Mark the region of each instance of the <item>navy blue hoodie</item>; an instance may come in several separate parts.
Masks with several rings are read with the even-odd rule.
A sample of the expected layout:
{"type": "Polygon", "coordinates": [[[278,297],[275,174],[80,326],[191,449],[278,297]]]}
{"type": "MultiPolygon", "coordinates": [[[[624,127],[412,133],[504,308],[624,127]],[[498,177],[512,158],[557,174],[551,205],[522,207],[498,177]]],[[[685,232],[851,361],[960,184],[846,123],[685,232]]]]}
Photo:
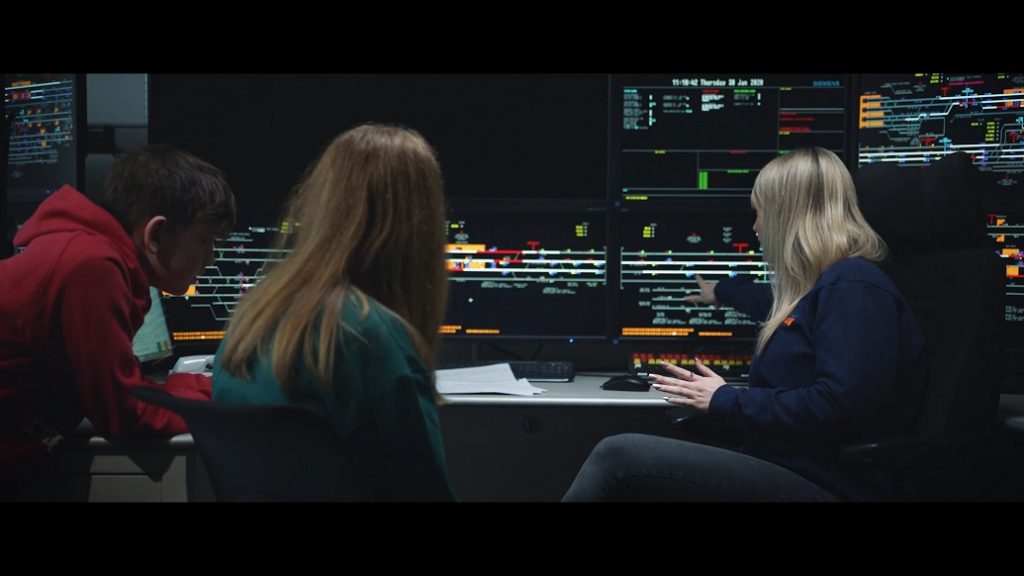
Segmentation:
{"type": "MultiPolygon", "coordinates": [[[[905,298],[877,266],[859,257],[837,262],[824,271],[808,294],[803,297],[752,362],[749,390],[721,386],[710,399],[709,414],[720,417],[743,433],[745,453],[783,465],[843,498],[852,500],[883,499],[891,495],[888,478],[845,463],[838,456],[842,444],[872,438],[912,434],[923,393],[923,381],[920,376],[924,337],[905,298]]],[[[742,277],[719,282],[714,291],[718,300],[764,321],[772,301],[769,287],[742,277]]]]}

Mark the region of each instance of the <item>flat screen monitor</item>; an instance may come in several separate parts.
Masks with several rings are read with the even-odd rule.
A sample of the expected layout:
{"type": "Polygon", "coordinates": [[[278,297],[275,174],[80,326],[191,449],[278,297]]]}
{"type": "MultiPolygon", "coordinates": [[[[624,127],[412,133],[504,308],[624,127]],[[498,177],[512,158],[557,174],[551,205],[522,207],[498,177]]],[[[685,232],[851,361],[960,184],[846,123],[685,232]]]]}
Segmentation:
{"type": "MultiPolygon", "coordinates": [[[[6,231],[7,223],[7,166],[9,142],[9,130],[5,112],[6,106],[5,100],[0,100],[0,173],[4,174],[4,178],[0,180],[0,226],[4,227],[0,237],[0,259],[8,257],[13,254],[13,247],[6,231]]],[[[0,85],[6,86],[5,74],[0,74],[0,85]]]]}
{"type": "MultiPolygon", "coordinates": [[[[556,335],[573,338],[606,334],[606,288],[603,277],[583,279],[583,263],[575,270],[548,270],[538,277],[534,260],[589,261],[606,248],[608,76],[601,74],[172,74],[150,74],[149,79],[149,141],[178,145],[223,169],[236,194],[239,218],[236,232],[217,246],[217,260],[184,297],[163,297],[173,342],[215,346],[238,297],[261,279],[266,264],[282,255],[271,252],[271,239],[280,226],[284,199],[333,136],[367,121],[408,126],[419,131],[436,150],[454,212],[450,224],[462,222],[471,243],[522,254],[516,282],[502,276],[483,281],[485,254],[448,253],[454,279],[446,335],[454,338],[556,335]],[[488,202],[520,204],[505,217],[481,206],[488,202]],[[479,201],[473,213],[458,201],[479,201]],[[577,225],[588,230],[585,237],[575,236],[577,225]],[[529,253],[535,240],[545,252],[529,253]],[[474,262],[465,269],[457,269],[467,258],[474,262]],[[597,214],[588,211],[594,203],[601,207],[597,214]],[[560,210],[569,203],[584,206],[560,210]]],[[[491,254],[495,267],[511,263],[503,255],[491,254]]]]}
{"type": "Polygon", "coordinates": [[[85,89],[84,76],[79,74],[8,74],[4,74],[4,112],[8,127],[8,157],[5,171],[7,195],[4,231],[7,239],[12,238],[21,225],[47,196],[66,184],[79,188],[84,181],[85,89]]]}
{"type": "Polygon", "coordinates": [[[173,354],[171,339],[161,301],[159,291],[151,286],[150,293],[152,304],[144,319],[144,323],[134,337],[133,342],[133,351],[140,362],[150,362],[169,357],[173,354]]]}
{"type": "Polygon", "coordinates": [[[821,146],[845,158],[848,145],[848,78],[843,74],[785,74],[681,73],[677,74],[612,75],[610,95],[611,174],[613,199],[632,205],[656,202],[690,202],[701,199],[747,198],[760,168],[780,153],[800,147],[821,146]]]}
{"type": "Polygon", "coordinates": [[[1024,73],[934,73],[866,74],[859,78],[857,150],[858,165],[886,162],[909,168],[925,166],[955,152],[967,153],[983,176],[979,191],[988,210],[988,231],[1006,265],[1006,339],[1009,344],[1024,347],[1024,252],[1024,152],[1024,73]]]}
{"type": "Polygon", "coordinates": [[[859,78],[857,150],[858,165],[879,162],[889,162],[908,167],[923,166],[956,152],[968,153],[981,171],[992,174],[1002,187],[1024,195],[1024,122],[1021,117],[1024,106],[1024,73],[988,73],[966,74],[938,73],[909,73],[905,74],[864,74],[859,78]]]}
{"type": "Polygon", "coordinates": [[[550,201],[529,203],[520,201],[475,203],[454,201],[446,224],[448,239],[446,250],[450,281],[449,302],[442,333],[451,338],[514,338],[583,340],[608,337],[607,214],[604,202],[550,201]]]}
{"type": "Polygon", "coordinates": [[[746,274],[762,284],[770,280],[757,238],[752,229],[754,214],[752,210],[678,208],[674,210],[652,210],[642,208],[620,211],[620,245],[618,299],[619,336],[625,339],[686,339],[704,342],[754,339],[760,324],[732,307],[685,302],[686,295],[699,294],[697,274],[709,282],[746,274]]]}

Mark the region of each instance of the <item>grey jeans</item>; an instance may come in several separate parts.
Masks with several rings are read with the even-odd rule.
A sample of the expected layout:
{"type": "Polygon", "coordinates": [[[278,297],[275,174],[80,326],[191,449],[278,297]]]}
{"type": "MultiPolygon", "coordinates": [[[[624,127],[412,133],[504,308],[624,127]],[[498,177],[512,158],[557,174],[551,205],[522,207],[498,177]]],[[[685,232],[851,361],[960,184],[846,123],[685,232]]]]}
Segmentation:
{"type": "Polygon", "coordinates": [[[803,477],[781,466],[737,452],[681,440],[640,434],[621,434],[604,439],[594,448],[562,501],[656,501],[660,502],[733,501],[837,501],[836,497],[803,477]]]}

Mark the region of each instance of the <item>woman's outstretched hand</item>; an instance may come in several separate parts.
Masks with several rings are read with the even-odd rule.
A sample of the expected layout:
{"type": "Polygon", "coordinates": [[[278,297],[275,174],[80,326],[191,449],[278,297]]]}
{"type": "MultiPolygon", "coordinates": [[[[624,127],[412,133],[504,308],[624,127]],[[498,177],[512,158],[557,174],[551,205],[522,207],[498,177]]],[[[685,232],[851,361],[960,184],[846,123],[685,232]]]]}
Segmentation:
{"type": "Polygon", "coordinates": [[[696,365],[697,371],[693,371],[665,362],[661,362],[662,367],[673,376],[651,375],[652,387],[659,391],[674,395],[663,398],[669,403],[679,405],[693,407],[703,412],[707,412],[714,392],[725,383],[723,378],[697,360],[696,365]]]}
{"type": "Polygon", "coordinates": [[[700,293],[699,295],[695,294],[687,295],[682,299],[687,302],[705,304],[711,304],[716,306],[720,305],[715,295],[715,287],[718,282],[705,281],[699,273],[696,278],[700,293]]]}

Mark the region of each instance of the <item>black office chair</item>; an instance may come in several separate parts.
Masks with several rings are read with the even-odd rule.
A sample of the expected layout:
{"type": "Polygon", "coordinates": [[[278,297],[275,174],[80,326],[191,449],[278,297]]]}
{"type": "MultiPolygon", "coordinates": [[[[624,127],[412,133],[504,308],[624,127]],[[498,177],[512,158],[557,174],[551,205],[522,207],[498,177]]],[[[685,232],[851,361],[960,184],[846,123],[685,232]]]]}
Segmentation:
{"type": "Polygon", "coordinates": [[[180,415],[188,426],[204,463],[216,498],[221,502],[255,501],[294,502],[333,501],[360,502],[370,499],[353,465],[345,443],[322,414],[310,408],[292,405],[276,406],[235,406],[178,398],[161,389],[141,387],[131,389],[132,394],[145,402],[166,408],[180,415]]]}
{"type": "Polygon", "coordinates": [[[1002,331],[1005,295],[1003,266],[985,229],[985,214],[982,202],[985,183],[967,155],[958,152],[923,168],[902,168],[889,164],[872,164],[859,169],[854,176],[862,213],[890,247],[890,257],[883,267],[908,301],[925,336],[925,396],[915,436],[883,440],[846,447],[844,457],[888,470],[901,479],[900,499],[987,499],[984,470],[990,465],[988,448],[996,430],[1002,363],[1002,331]]]}

